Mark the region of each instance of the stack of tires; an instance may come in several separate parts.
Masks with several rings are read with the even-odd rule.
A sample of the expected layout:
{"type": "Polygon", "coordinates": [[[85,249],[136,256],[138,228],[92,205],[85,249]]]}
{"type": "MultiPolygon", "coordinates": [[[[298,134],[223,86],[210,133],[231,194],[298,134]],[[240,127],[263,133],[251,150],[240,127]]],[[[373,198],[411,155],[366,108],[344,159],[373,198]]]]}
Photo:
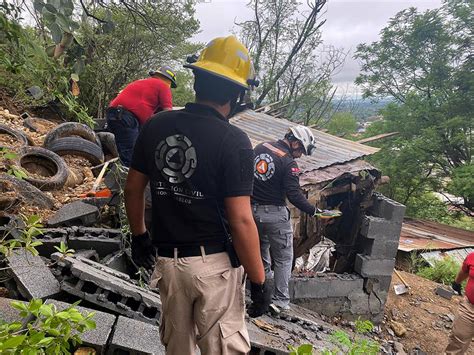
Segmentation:
{"type": "Polygon", "coordinates": [[[3,190],[8,187],[18,192],[21,196],[34,204],[46,208],[52,208],[52,202],[40,191],[49,191],[62,189],[71,175],[71,171],[62,157],[66,155],[78,156],[87,159],[93,167],[104,162],[104,158],[110,159],[118,156],[113,134],[105,132],[96,133],[86,125],[74,122],[68,122],[57,125],[49,121],[38,118],[27,117],[23,122],[25,127],[34,132],[46,133],[42,147],[36,146],[31,146],[32,142],[28,135],[22,131],[0,124],[0,135],[7,136],[8,145],[0,146],[16,154],[12,164],[24,170],[27,176],[20,180],[6,174],[0,174],[0,186],[3,190]],[[36,201],[38,198],[31,199],[35,192],[38,194],[40,202],[36,201]],[[27,196],[23,194],[26,190],[27,196]],[[44,132],[45,128],[49,131],[44,132]]]}

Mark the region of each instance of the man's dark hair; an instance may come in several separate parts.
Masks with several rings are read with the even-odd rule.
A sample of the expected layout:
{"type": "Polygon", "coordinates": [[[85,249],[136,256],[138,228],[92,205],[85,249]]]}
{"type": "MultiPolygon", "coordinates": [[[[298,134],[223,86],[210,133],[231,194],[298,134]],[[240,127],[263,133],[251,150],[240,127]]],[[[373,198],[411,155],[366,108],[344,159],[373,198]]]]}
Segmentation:
{"type": "Polygon", "coordinates": [[[244,89],[238,85],[232,83],[225,79],[220,78],[214,75],[198,70],[194,70],[195,77],[194,88],[197,100],[214,102],[220,105],[223,105],[230,101],[238,99],[239,95],[244,89]]]}

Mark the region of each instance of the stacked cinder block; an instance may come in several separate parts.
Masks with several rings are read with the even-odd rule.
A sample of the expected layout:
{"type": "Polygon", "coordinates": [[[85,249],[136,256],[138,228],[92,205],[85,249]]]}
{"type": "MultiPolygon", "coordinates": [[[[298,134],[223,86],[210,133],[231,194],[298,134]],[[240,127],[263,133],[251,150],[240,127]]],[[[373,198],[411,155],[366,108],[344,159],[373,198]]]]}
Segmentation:
{"type": "Polygon", "coordinates": [[[383,309],[389,289],[397,252],[402,224],[405,211],[405,206],[380,194],[376,193],[373,197],[373,205],[368,211],[362,222],[358,242],[360,252],[356,257],[354,270],[364,278],[364,289],[374,300],[373,314],[383,309]]]}
{"type": "Polygon", "coordinates": [[[390,284],[399,242],[400,233],[405,210],[404,206],[377,193],[373,197],[373,204],[362,218],[359,234],[356,243],[357,253],[354,265],[354,273],[345,275],[327,273],[312,277],[293,277],[290,282],[290,296],[293,302],[326,315],[342,315],[347,318],[356,318],[360,316],[377,322],[381,320],[390,284]]]}
{"type": "Polygon", "coordinates": [[[150,291],[148,291],[132,283],[129,276],[98,263],[81,257],[67,257],[63,258],[58,253],[51,256],[58,262],[58,267],[62,269],[62,275],[68,274],[70,276],[63,279],[61,283],[61,290],[122,315],[156,325],[159,321],[161,309],[161,301],[158,295],[150,291]]]}
{"type": "Polygon", "coordinates": [[[85,249],[94,249],[99,255],[101,257],[111,254],[120,250],[122,241],[122,235],[120,229],[110,229],[86,227],[71,227],[70,229],[72,233],[69,234],[68,242],[68,246],[76,250],[85,249]]]}

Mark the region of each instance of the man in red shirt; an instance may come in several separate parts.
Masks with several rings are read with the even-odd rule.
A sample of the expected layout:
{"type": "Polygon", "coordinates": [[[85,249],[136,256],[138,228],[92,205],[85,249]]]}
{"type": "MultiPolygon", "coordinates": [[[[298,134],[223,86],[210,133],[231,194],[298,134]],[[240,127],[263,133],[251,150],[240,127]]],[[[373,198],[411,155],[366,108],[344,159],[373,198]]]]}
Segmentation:
{"type": "Polygon", "coordinates": [[[169,66],[162,66],[156,71],[150,71],[150,78],[135,81],[127,85],[109,105],[106,115],[108,129],[115,135],[115,139],[120,158],[123,165],[129,167],[131,160],[134,146],[141,127],[154,113],[172,109],[172,99],[171,88],[176,88],[176,76],[169,66]]]}
{"type": "Polygon", "coordinates": [[[457,316],[454,321],[452,330],[449,338],[449,342],[445,352],[447,354],[465,354],[469,347],[474,336],[474,252],[468,255],[464,261],[460,271],[452,285],[452,287],[460,296],[462,291],[461,284],[466,278],[468,281],[465,290],[466,297],[460,302],[457,316]]]}

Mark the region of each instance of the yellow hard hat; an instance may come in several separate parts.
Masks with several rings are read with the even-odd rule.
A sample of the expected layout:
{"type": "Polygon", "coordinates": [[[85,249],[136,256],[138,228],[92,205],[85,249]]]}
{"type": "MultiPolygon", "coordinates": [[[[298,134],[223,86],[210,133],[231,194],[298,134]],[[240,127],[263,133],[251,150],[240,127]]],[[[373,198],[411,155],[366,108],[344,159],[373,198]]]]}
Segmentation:
{"type": "Polygon", "coordinates": [[[248,50],[234,35],[226,37],[218,37],[209,42],[202,52],[197,60],[193,63],[184,65],[184,67],[201,70],[228,80],[246,89],[250,88],[249,87],[248,79],[253,79],[254,73],[248,50]]]}

